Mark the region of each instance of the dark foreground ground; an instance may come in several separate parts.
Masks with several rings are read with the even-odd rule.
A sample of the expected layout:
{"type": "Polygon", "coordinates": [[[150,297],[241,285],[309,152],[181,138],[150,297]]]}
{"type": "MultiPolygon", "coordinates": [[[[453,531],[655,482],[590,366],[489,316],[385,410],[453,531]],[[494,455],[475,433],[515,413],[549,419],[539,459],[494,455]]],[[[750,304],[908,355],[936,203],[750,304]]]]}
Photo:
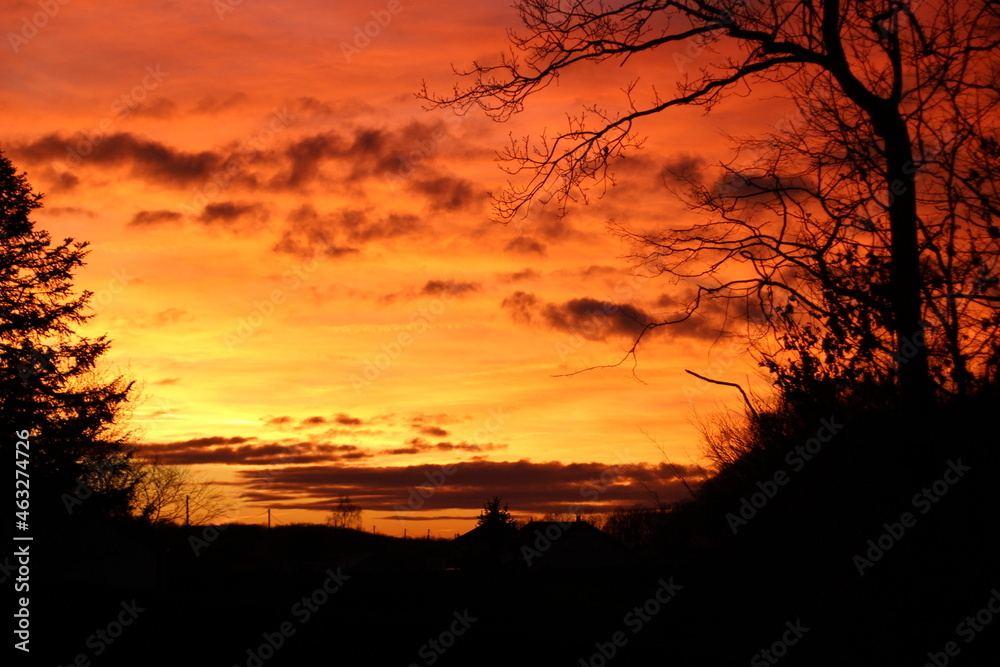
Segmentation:
{"type": "MultiPolygon", "coordinates": [[[[33,664],[270,666],[275,665],[674,665],[997,665],[1000,615],[988,611],[990,603],[1000,612],[1000,578],[995,567],[965,550],[960,539],[954,548],[940,548],[949,530],[928,520],[923,532],[913,529],[861,578],[849,553],[832,553],[824,562],[790,560],[787,554],[760,550],[755,558],[708,548],[686,560],[674,559],[625,570],[570,572],[494,571],[408,571],[383,564],[384,571],[335,566],[331,563],[229,563],[178,558],[153,589],[79,584],[33,598],[33,664]],[[116,638],[115,620],[129,623],[116,638]],[[954,657],[944,651],[952,641],[954,657]]],[[[408,553],[418,562],[427,553],[408,553]]]]}
{"type": "Polygon", "coordinates": [[[452,569],[452,544],[313,528],[230,527],[194,552],[189,538],[206,536],[198,529],[82,526],[38,539],[31,547],[31,663],[15,651],[20,664],[101,666],[210,665],[225,667],[408,665],[592,665],[835,665],[988,666],[1000,664],[1000,447],[994,420],[1000,400],[899,420],[831,415],[845,425],[805,466],[787,457],[786,447],[816,432],[826,414],[804,415],[789,441],[753,455],[699,492],[698,502],[676,509],[641,565],[602,570],[537,571],[506,567],[452,569]],[[789,477],[734,534],[728,517],[781,470],[789,477]]]}

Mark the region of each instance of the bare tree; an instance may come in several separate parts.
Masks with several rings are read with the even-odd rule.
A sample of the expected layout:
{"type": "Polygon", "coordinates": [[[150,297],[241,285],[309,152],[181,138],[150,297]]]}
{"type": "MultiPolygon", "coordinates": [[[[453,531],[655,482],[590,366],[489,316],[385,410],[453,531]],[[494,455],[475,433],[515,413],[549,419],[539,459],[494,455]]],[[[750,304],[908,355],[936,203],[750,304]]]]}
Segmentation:
{"type": "Polygon", "coordinates": [[[133,514],[143,520],[152,523],[171,523],[195,525],[207,524],[230,513],[234,503],[217,487],[210,482],[198,479],[188,466],[164,465],[154,458],[138,460],[133,466],[134,490],[132,501],[133,514]]]}
{"type": "Polygon", "coordinates": [[[1000,297],[997,280],[1000,150],[997,123],[1000,8],[990,0],[902,2],[895,0],[520,0],[517,5],[526,33],[511,33],[512,50],[495,65],[477,64],[463,74],[473,82],[442,95],[420,92],[432,105],[453,107],[463,114],[476,105],[497,121],[505,121],[564,71],[587,62],[622,61],[640,52],[681,47],[700,55],[697,70],[678,79],[671,96],[654,87],[643,101],[636,81],[627,82],[622,111],[588,107],[558,136],[512,142],[502,155],[510,174],[527,174],[527,184],[515,184],[495,198],[497,217],[504,222],[526,213],[528,205],[555,187],[563,205],[587,197],[588,188],[612,181],[614,161],[642,144],[634,129],[643,118],[677,106],[698,105],[710,109],[735,90],[783,89],[798,108],[796,119],[763,138],[738,140],[734,159],[710,171],[694,169],[673,176],[686,184],[682,195],[707,221],[644,233],[617,226],[613,229],[635,243],[635,260],[653,271],[691,282],[695,288],[676,319],[649,324],[643,331],[684,320],[711,299],[737,300],[763,364],[777,374],[777,384],[785,390],[804,389],[813,379],[897,377],[903,398],[917,405],[939,391],[962,393],[1000,375],[1000,297]]]}
{"type": "Polygon", "coordinates": [[[358,530],[362,530],[362,510],[360,506],[352,502],[350,496],[345,495],[340,497],[336,506],[327,517],[326,522],[329,526],[340,528],[348,528],[358,530]]]}

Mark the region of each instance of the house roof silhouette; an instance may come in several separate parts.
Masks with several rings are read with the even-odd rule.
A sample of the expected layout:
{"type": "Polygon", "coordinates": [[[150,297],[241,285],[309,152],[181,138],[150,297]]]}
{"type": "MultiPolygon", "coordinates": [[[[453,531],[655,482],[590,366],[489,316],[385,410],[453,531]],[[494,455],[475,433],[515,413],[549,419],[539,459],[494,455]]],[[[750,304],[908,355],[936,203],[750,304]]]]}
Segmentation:
{"type": "Polygon", "coordinates": [[[640,560],[637,554],[616,539],[587,522],[579,520],[568,522],[542,521],[531,521],[518,532],[520,551],[528,567],[532,569],[589,569],[626,567],[638,564],[640,560]]]}

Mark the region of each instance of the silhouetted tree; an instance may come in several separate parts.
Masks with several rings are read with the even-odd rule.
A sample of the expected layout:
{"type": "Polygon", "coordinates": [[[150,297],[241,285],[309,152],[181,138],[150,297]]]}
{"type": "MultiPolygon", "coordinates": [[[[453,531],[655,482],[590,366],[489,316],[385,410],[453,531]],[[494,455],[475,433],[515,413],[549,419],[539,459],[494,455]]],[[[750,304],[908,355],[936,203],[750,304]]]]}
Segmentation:
{"type": "Polygon", "coordinates": [[[488,500],[484,503],[484,507],[477,519],[477,526],[505,526],[516,527],[516,521],[509,512],[509,506],[504,502],[501,508],[501,500],[497,495],[488,500]]]}
{"type": "Polygon", "coordinates": [[[0,152],[0,426],[3,451],[8,460],[14,460],[15,433],[30,433],[29,462],[32,516],[48,511],[68,515],[61,501],[65,494],[87,489],[86,502],[80,511],[127,516],[131,489],[128,470],[133,449],[124,421],[133,384],[120,376],[105,380],[97,365],[111,343],[104,337],[88,338],[76,334],[73,329],[93,317],[85,312],[91,292],[73,293],[72,280],[75,270],[83,265],[87,244],[69,239],[55,245],[47,232],[36,229],[29,215],[41,206],[42,195],[32,191],[24,173],[18,174],[9,160],[0,152]]]}
{"type": "Polygon", "coordinates": [[[352,502],[350,496],[346,495],[339,498],[337,505],[328,516],[326,521],[327,525],[339,528],[349,528],[357,530],[362,530],[362,510],[360,506],[352,502]]]}
{"type": "Polygon", "coordinates": [[[170,523],[194,525],[208,524],[228,514],[233,509],[233,502],[217,487],[210,482],[197,479],[188,466],[167,465],[153,459],[133,459],[130,472],[134,479],[131,503],[132,514],[149,523],[170,523]]]}
{"type": "Polygon", "coordinates": [[[997,277],[1000,153],[997,128],[1000,8],[991,0],[900,2],[893,0],[642,0],[618,4],[601,0],[521,0],[516,4],[528,33],[511,33],[512,55],[462,73],[474,82],[447,95],[420,94],[434,105],[451,106],[463,113],[476,104],[499,122],[522,110],[527,98],[555,81],[564,70],[607,60],[623,61],[639,52],[672,50],[679,72],[676,93],[664,96],[657,87],[641,102],[636,81],[625,85],[625,110],[616,112],[590,106],[558,136],[513,142],[504,154],[510,173],[529,173],[527,185],[513,185],[495,199],[498,218],[510,221],[553,188],[565,203],[586,196],[589,185],[613,182],[613,161],[641,144],[633,126],[646,116],[689,104],[710,108],[736,89],[784,90],[798,109],[768,136],[738,141],[736,158],[712,173],[692,165],[669,176],[686,184],[685,200],[708,220],[644,233],[617,226],[616,231],[636,244],[635,260],[653,271],[692,282],[695,286],[677,319],[649,324],[645,330],[685,320],[708,300],[723,299],[740,301],[751,341],[783,391],[807,391],[814,380],[897,377],[905,399],[923,403],[936,389],[962,394],[1000,374],[1000,297],[997,277]]]}

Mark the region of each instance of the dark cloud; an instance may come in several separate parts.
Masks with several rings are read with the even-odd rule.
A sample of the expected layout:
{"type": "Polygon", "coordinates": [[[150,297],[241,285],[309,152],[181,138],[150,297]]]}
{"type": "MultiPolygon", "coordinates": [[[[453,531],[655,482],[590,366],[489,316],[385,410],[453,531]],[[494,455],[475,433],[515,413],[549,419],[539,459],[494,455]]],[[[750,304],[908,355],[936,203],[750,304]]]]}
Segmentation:
{"type": "Polygon", "coordinates": [[[82,139],[82,137],[75,139],[71,137],[65,138],[57,133],[49,133],[33,141],[22,143],[12,143],[7,146],[8,151],[31,163],[43,163],[52,161],[65,160],[73,147],[71,142],[82,139]]]}
{"type": "Polygon", "coordinates": [[[196,105],[193,110],[196,113],[208,114],[213,115],[247,102],[249,98],[244,92],[237,92],[231,94],[224,98],[213,96],[202,98],[196,105]]]}
{"type": "Polygon", "coordinates": [[[385,517],[386,520],[427,521],[456,520],[468,520],[470,516],[444,515],[438,515],[419,513],[391,515],[385,517]]]}
{"type": "MultiPolygon", "coordinates": [[[[114,132],[104,135],[50,133],[30,141],[10,145],[7,151],[32,165],[40,165],[49,170],[53,188],[71,189],[77,185],[78,177],[68,171],[83,166],[108,170],[127,170],[130,177],[157,184],[200,191],[212,184],[222,187],[239,187],[259,193],[260,189],[305,191],[315,184],[359,194],[359,183],[376,177],[395,187],[401,185],[427,199],[432,210],[458,210],[474,205],[479,195],[470,180],[437,171],[432,163],[439,157],[438,147],[450,135],[442,122],[413,122],[403,127],[391,128],[359,127],[347,130],[325,131],[303,136],[282,135],[265,151],[257,134],[210,150],[190,151],[127,132],[114,132]],[[64,165],[57,172],[51,165],[64,165]]],[[[342,115],[358,115],[366,108],[363,102],[329,104],[306,96],[290,103],[292,119],[300,111],[312,119],[342,115]]],[[[382,230],[370,227],[358,232],[358,237],[386,238],[398,235],[395,228],[414,224],[415,218],[400,217],[377,221],[382,230]]],[[[225,98],[205,98],[194,107],[195,113],[216,114],[247,101],[242,93],[225,98]]],[[[176,114],[174,103],[162,98],[135,112],[166,119],[176,114]]]]}
{"type": "Polygon", "coordinates": [[[67,172],[61,172],[57,174],[53,180],[53,189],[57,191],[62,191],[67,192],[75,190],[80,183],[80,179],[74,174],[67,172]]]}
{"type": "MultiPolygon", "coordinates": [[[[467,421],[471,418],[467,416],[452,415],[445,413],[429,414],[419,413],[415,413],[403,420],[409,423],[411,427],[416,428],[429,424],[436,425],[456,423],[467,421]]],[[[393,415],[381,415],[375,419],[387,421],[391,423],[400,421],[393,415]]]]}
{"type": "Polygon", "coordinates": [[[518,236],[505,245],[504,250],[516,254],[536,254],[540,256],[545,256],[546,252],[546,247],[537,241],[529,237],[523,236],[518,236]]]}
{"type": "Polygon", "coordinates": [[[134,116],[143,116],[152,118],[163,119],[171,118],[176,116],[178,112],[177,104],[171,100],[167,98],[160,97],[148,102],[142,103],[130,113],[134,116]]]}
{"type": "MultiPolygon", "coordinates": [[[[256,502],[282,501],[284,508],[325,509],[328,501],[323,500],[348,494],[365,509],[378,511],[407,510],[408,498],[425,496],[419,507],[430,514],[456,509],[478,511],[484,500],[494,495],[502,496],[515,514],[557,512],[568,512],[576,506],[594,511],[649,502],[653,491],[663,503],[685,497],[688,493],[672,468],[666,464],[534,463],[526,460],[503,462],[474,460],[455,463],[449,466],[423,465],[380,467],[371,466],[313,465],[284,467],[272,473],[273,480],[256,502]],[[431,491],[418,496],[417,487],[431,491]]],[[[677,465],[677,472],[692,483],[707,473],[701,467],[677,465]]],[[[254,471],[240,471],[239,475],[249,482],[253,481],[254,471]]],[[[426,444],[413,446],[419,449],[426,444]]]]}
{"type": "Polygon", "coordinates": [[[425,444],[427,443],[411,443],[406,446],[395,448],[386,451],[386,453],[393,455],[413,455],[422,453],[429,450],[431,448],[425,444]]]}
{"type": "Polygon", "coordinates": [[[685,314],[695,301],[696,290],[676,294],[663,294],[656,300],[655,305],[664,308],[665,312],[660,317],[660,321],[671,321],[670,325],[662,328],[668,335],[715,341],[725,332],[729,324],[736,320],[745,319],[748,315],[759,318],[760,312],[754,299],[702,299],[696,310],[689,315],[685,314]]]}
{"type": "Polygon", "coordinates": [[[202,225],[224,228],[233,231],[240,231],[259,227],[268,219],[268,208],[262,204],[257,202],[244,203],[240,202],[225,201],[210,203],[206,205],[197,219],[202,225]]]}
{"type": "Polygon", "coordinates": [[[570,300],[560,305],[547,303],[542,313],[548,325],[552,328],[578,334],[591,340],[603,340],[615,335],[634,337],[641,333],[645,326],[653,322],[654,318],[639,308],[628,304],[616,304],[585,297],[570,300]]]}
{"type": "Polygon", "coordinates": [[[354,216],[346,217],[342,220],[344,229],[349,240],[362,243],[377,240],[388,239],[414,235],[424,230],[425,226],[420,218],[411,214],[391,213],[377,221],[370,220],[365,216],[354,216]]]}
{"type": "Polygon", "coordinates": [[[444,175],[425,178],[415,178],[408,182],[408,189],[423,195],[428,199],[431,209],[437,211],[452,211],[466,208],[475,201],[476,197],[472,182],[465,179],[444,175]]]}
{"type": "MultiPolygon", "coordinates": [[[[320,427],[329,424],[336,424],[346,426],[359,426],[364,423],[362,419],[349,416],[345,413],[339,413],[330,417],[318,416],[313,416],[305,418],[299,421],[295,427],[296,430],[320,427]]],[[[290,416],[281,416],[277,417],[264,417],[264,423],[273,426],[286,426],[294,424],[297,420],[290,416]]]]}
{"type": "Polygon", "coordinates": [[[413,235],[423,231],[424,225],[416,215],[392,213],[378,219],[372,220],[367,211],[356,209],[343,209],[330,213],[320,213],[310,204],[304,204],[291,212],[281,239],[274,247],[274,251],[300,255],[311,255],[316,252],[329,256],[339,256],[360,251],[352,245],[413,235]]]}
{"type": "Polygon", "coordinates": [[[521,271],[501,274],[497,274],[497,279],[503,282],[518,282],[528,280],[535,280],[540,278],[541,274],[535,270],[530,268],[526,268],[521,271]]]}
{"type": "Polygon", "coordinates": [[[469,293],[479,291],[481,287],[480,283],[466,282],[458,282],[450,280],[429,280],[420,291],[420,295],[437,296],[444,294],[452,296],[463,296],[469,293]]]}
{"type": "Polygon", "coordinates": [[[272,465],[276,463],[324,463],[357,460],[370,457],[372,454],[355,445],[307,442],[283,442],[257,443],[255,437],[209,437],[184,441],[147,445],[145,453],[157,456],[162,463],[186,465],[205,464],[240,465],[272,465]]]}
{"type": "Polygon", "coordinates": [[[55,207],[43,209],[51,215],[59,216],[64,215],[82,215],[91,218],[95,217],[95,212],[91,210],[74,206],[68,206],[64,207],[55,207]]]}
{"type": "Polygon", "coordinates": [[[128,224],[131,226],[148,226],[168,223],[179,222],[183,217],[181,213],[168,210],[156,210],[152,211],[144,210],[136,213],[128,224]]]}
{"type": "Polygon", "coordinates": [[[512,317],[515,321],[524,324],[530,324],[541,302],[533,293],[528,293],[519,290],[503,300],[501,306],[509,310],[512,317]]]}
{"type": "Polygon", "coordinates": [[[592,265],[579,271],[579,275],[584,278],[619,276],[622,269],[610,266],[592,265]]]}
{"type": "Polygon", "coordinates": [[[477,282],[463,282],[450,279],[440,280],[428,280],[420,290],[408,289],[382,295],[379,300],[386,303],[390,303],[400,299],[408,301],[422,297],[464,297],[481,289],[481,284],[477,282]]]}
{"type": "MultiPolygon", "coordinates": [[[[446,442],[431,443],[423,438],[415,437],[405,442],[405,446],[387,450],[386,453],[394,455],[411,455],[434,451],[443,452],[460,451],[480,453],[490,451],[506,449],[508,445],[490,443],[474,444],[463,441],[458,443],[446,442]]],[[[442,429],[435,429],[442,432],[442,429]]]]}
{"type": "Polygon", "coordinates": [[[482,452],[500,450],[504,450],[508,448],[508,444],[482,443],[470,443],[463,441],[458,443],[444,442],[438,442],[433,445],[433,448],[439,451],[455,451],[478,452],[482,452]]]}
{"type": "Polygon", "coordinates": [[[302,96],[290,101],[288,105],[291,110],[292,115],[312,120],[318,120],[334,118],[339,122],[373,112],[374,108],[363,100],[357,98],[339,99],[331,101],[320,100],[309,96],[302,96]]]}
{"type": "MultiPolygon", "coordinates": [[[[287,164],[272,183],[279,187],[301,189],[321,181],[333,184],[350,185],[371,177],[383,177],[389,180],[401,181],[411,176],[416,167],[427,169],[426,162],[435,155],[437,145],[447,133],[439,123],[413,122],[404,127],[392,129],[361,127],[345,133],[330,131],[300,138],[286,148],[284,154],[287,164]],[[338,164],[335,174],[326,170],[328,165],[338,164]]],[[[465,206],[473,197],[471,185],[464,180],[446,176],[427,175],[405,182],[408,188],[427,197],[433,207],[449,209],[465,206]]]]}
{"type": "Polygon", "coordinates": [[[257,439],[254,437],[244,437],[238,436],[232,437],[216,436],[199,438],[173,443],[174,445],[183,447],[196,446],[227,445],[244,443],[257,439]]]}
{"type": "Polygon", "coordinates": [[[616,304],[586,297],[570,300],[562,304],[543,303],[533,294],[519,291],[504,299],[501,306],[509,311],[513,319],[522,324],[539,323],[550,328],[579,335],[591,340],[604,340],[612,336],[637,336],[646,325],[655,321],[653,317],[638,307],[627,304],[616,304]]]}
{"type": "Polygon", "coordinates": [[[302,258],[313,258],[318,254],[330,258],[335,258],[357,253],[360,249],[330,243],[322,237],[311,236],[307,239],[303,239],[286,230],[279,240],[272,246],[272,250],[277,253],[286,254],[302,258]]]}
{"type": "Polygon", "coordinates": [[[440,427],[431,425],[426,425],[419,428],[420,434],[436,437],[445,437],[450,434],[448,431],[440,427]]]}
{"type": "Polygon", "coordinates": [[[784,179],[780,179],[770,174],[759,172],[727,172],[714,182],[713,190],[720,196],[754,200],[768,200],[776,198],[776,192],[801,188],[809,188],[810,184],[805,179],[794,176],[784,179]]]}
{"type": "Polygon", "coordinates": [[[116,132],[92,141],[80,135],[64,137],[55,133],[44,136],[32,142],[16,146],[15,152],[29,161],[38,162],[60,161],[72,167],[80,163],[114,167],[131,166],[133,176],[162,184],[186,186],[203,184],[224,161],[222,156],[211,151],[189,152],[170,147],[160,142],[139,137],[127,132],[116,132]]]}
{"type": "Polygon", "coordinates": [[[706,162],[701,156],[678,153],[664,162],[660,171],[660,178],[665,185],[671,186],[693,182],[700,182],[706,162]]]}
{"type": "Polygon", "coordinates": [[[299,189],[317,179],[320,173],[323,162],[344,153],[344,144],[342,139],[332,131],[303,138],[288,146],[285,150],[285,155],[290,163],[280,185],[291,188],[299,189]]]}
{"type": "Polygon", "coordinates": [[[339,413],[333,417],[333,421],[341,425],[354,426],[362,425],[364,420],[350,416],[345,413],[339,413]]]}
{"type": "Polygon", "coordinates": [[[549,241],[555,241],[562,240],[577,234],[576,230],[574,229],[565,215],[561,215],[557,212],[546,208],[539,217],[533,222],[532,229],[543,238],[549,241]]]}
{"type": "Polygon", "coordinates": [[[175,308],[169,308],[158,312],[153,315],[149,326],[158,327],[163,327],[183,320],[188,318],[188,312],[175,308]]]}
{"type": "Polygon", "coordinates": [[[150,383],[153,385],[172,385],[176,384],[180,382],[181,378],[177,377],[173,378],[166,378],[150,383]]]}

